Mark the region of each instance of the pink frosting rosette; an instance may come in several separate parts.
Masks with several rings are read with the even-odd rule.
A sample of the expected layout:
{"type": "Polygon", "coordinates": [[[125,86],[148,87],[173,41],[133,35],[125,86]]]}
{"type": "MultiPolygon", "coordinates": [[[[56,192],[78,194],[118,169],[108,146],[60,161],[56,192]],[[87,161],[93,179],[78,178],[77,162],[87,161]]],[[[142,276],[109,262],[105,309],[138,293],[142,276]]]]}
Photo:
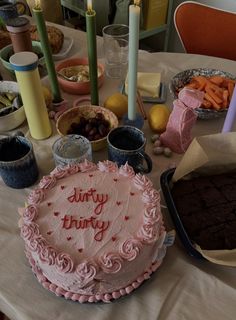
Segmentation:
{"type": "Polygon", "coordinates": [[[155,204],[160,201],[160,196],[159,192],[152,188],[148,189],[145,189],[142,195],[142,198],[145,203],[151,203],[151,204],[155,203],[155,204]]]}
{"type": "Polygon", "coordinates": [[[44,201],[45,195],[44,190],[40,189],[36,189],[34,190],[29,194],[28,199],[28,203],[31,204],[39,204],[43,199],[44,201]]]}
{"type": "Polygon", "coordinates": [[[51,176],[52,174],[56,179],[60,179],[65,177],[68,176],[68,170],[64,167],[58,166],[51,172],[51,176]]]}
{"type": "Polygon", "coordinates": [[[95,163],[88,161],[86,158],[84,161],[78,164],[79,168],[80,168],[81,172],[87,172],[95,170],[97,168],[96,164],[93,164],[95,163]]]}
{"type": "Polygon", "coordinates": [[[86,286],[93,280],[97,273],[97,270],[95,265],[90,262],[85,261],[77,266],[76,270],[76,274],[78,278],[80,288],[82,288],[86,286]]]}
{"type": "Polygon", "coordinates": [[[39,235],[39,226],[35,223],[33,222],[29,224],[23,224],[21,228],[21,236],[25,241],[29,241],[34,237],[40,236],[39,235]]]}
{"type": "Polygon", "coordinates": [[[128,165],[127,161],[125,164],[120,166],[119,171],[120,174],[126,177],[132,177],[136,174],[135,173],[132,167],[128,165]]]}
{"type": "Polygon", "coordinates": [[[29,247],[31,251],[39,253],[42,251],[47,244],[46,241],[42,236],[38,236],[33,238],[29,241],[28,246],[29,247]]]}
{"type": "Polygon", "coordinates": [[[48,245],[44,246],[40,252],[39,256],[40,256],[41,261],[42,261],[48,264],[48,265],[52,265],[56,263],[55,262],[57,254],[56,250],[51,246],[46,246],[48,245]]]}
{"type": "Polygon", "coordinates": [[[107,160],[103,161],[104,162],[100,161],[98,164],[98,166],[99,170],[103,172],[113,172],[113,173],[117,172],[118,168],[117,164],[111,161],[107,160]]]}
{"type": "Polygon", "coordinates": [[[80,166],[77,164],[69,164],[66,166],[69,174],[72,175],[79,172],[80,170],[80,166]]]}
{"type": "Polygon", "coordinates": [[[150,244],[154,242],[158,239],[159,235],[159,228],[158,224],[154,224],[154,225],[150,223],[146,223],[148,224],[144,224],[140,229],[137,234],[137,236],[142,242],[150,244]]]}
{"type": "Polygon", "coordinates": [[[39,183],[39,187],[43,189],[49,189],[53,188],[56,184],[56,179],[54,175],[47,175],[49,176],[44,176],[39,183]]]}
{"type": "Polygon", "coordinates": [[[159,204],[155,206],[149,205],[151,206],[146,207],[144,213],[144,223],[149,223],[153,224],[159,222],[162,217],[159,204]]]}
{"type": "Polygon", "coordinates": [[[129,261],[131,261],[135,259],[138,255],[139,254],[142,247],[142,245],[140,241],[136,239],[128,239],[121,245],[120,250],[119,250],[122,257],[123,258],[129,261]]]}
{"type": "Polygon", "coordinates": [[[35,205],[30,205],[26,207],[23,213],[23,220],[25,223],[29,223],[36,219],[38,214],[38,211],[35,205]]]}
{"type": "Polygon", "coordinates": [[[56,257],[55,263],[57,270],[63,273],[68,273],[72,272],[73,268],[73,262],[71,258],[68,254],[62,253],[58,253],[56,257]]]}
{"type": "Polygon", "coordinates": [[[134,183],[136,187],[140,190],[142,190],[149,189],[153,187],[153,183],[144,175],[142,175],[140,173],[136,174],[136,175],[134,179],[134,183]]]}
{"type": "Polygon", "coordinates": [[[119,272],[122,266],[122,260],[121,256],[113,253],[106,253],[108,254],[104,254],[100,259],[100,264],[103,271],[107,273],[114,273],[119,272]]]}

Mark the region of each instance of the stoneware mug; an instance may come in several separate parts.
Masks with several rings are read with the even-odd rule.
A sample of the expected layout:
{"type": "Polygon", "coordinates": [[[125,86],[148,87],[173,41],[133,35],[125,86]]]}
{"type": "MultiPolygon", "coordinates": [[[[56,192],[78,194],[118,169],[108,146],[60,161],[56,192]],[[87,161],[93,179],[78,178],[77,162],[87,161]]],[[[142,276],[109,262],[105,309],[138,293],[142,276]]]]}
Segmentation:
{"type": "Polygon", "coordinates": [[[143,132],[137,128],[133,126],[126,126],[120,126],[110,131],[107,137],[108,147],[108,159],[117,163],[119,165],[117,166],[124,165],[127,161],[130,166],[132,166],[135,172],[148,173],[152,170],[152,161],[149,155],[145,151],[146,139],[143,132]],[[146,165],[142,164],[146,162],[146,165]]]}
{"type": "Polygon", "coordinates": [[[8,19],[13,19],[18,17],[20,15],[24,14],[26,11],[26,6],[24,2],[20,1],[16,1],[2,0],[4,1],[0,1],[0,16],[5,23],[8,19]]]}
{"type": "Polygon", "coordinates": [[[27,138],[20,136],[10,136],[4,138],[0,140],[0,174],[5,184],[10,187],[19,189],[31,186],[35,183],[38,177],[39,172],[34,153],[32,144],[27,138]]]}

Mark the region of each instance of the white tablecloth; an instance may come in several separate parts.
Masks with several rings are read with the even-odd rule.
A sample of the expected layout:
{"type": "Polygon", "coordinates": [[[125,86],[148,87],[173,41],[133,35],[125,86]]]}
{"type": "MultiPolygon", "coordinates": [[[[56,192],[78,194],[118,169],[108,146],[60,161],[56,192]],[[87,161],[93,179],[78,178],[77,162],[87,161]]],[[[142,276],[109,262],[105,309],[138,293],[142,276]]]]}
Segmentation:
{"type": "MultiPolygon", "coordinates": [[[[13,320],[73,320],[77,319],[116,320],[156,320],[181,320],[186,319],[203,320],[234,320],[236,315],[236,274],[235,269],[216,265],[206,261],[197,260],[187,255],[177,235],[175,243],[169,249],[162,265],[144,284],[130,295],[109,304],[79,304],[54,295],[40,285],[33,274],[24,253],[24,246],[19,234],[17,208],[22,206],[31,188],[22,190],[8,189],[0,179],[0,197],[1,201],[0,214],[0,309],[13,320]]],[[[139,71],[154,72],[161,72],[163,82],[167,85],[172,76],[180,71],[191,68],[206,67],[220,69],[236,74],[236,62],[210,57],[173,53],[155,53],[139,52],[139,71]]],[[[151,132],[146,122],[143,129],[148,139],[147,151],[153,158],[153,171],[148,175],[158,189],[160,174],[170,166],[179,162],[181,155],[174,154],[171,158],[152,155],[151,132]]],[[[33,141],[35,151],[40,171],[40,176],[47,174],[54,168],[54,163],[52,158],[51,147],[57,136],[54,129],[54,133],[49,139],[42,141],[33,141]]],[[[86,53],[86,35],[77,30],[61,27],[65,34],[74,38],[74,45],[68,56],[78,55],[83,57],[86,53]]],[[[221,132],[223,119],[198,120],[193,131],[194,136],[221,132]]],[[[106,97],[117,91],[119,82],[106,79],[104,84],[99,92],[101,105],[106,97]]],[[[162,209],[168,231],[173,228],[167,209],[162,209]]],[[[107,158],[106,150],[94,153],[94,162],[107,158]]],[[[102,41],[98,38],[98,58],[102,59],[102,41]]],[[[171,108],[173,99],[168,91],[167,103],[171,108]]],[[[72,102],[79,96],[69,96],[63,93],[64,97],[72,102]]],[[[27,125],[23,125],[19,128],[29,137],[27,125]]],[[[151,104],[146,104],[146,110],[150,108],[151,104]]]]}

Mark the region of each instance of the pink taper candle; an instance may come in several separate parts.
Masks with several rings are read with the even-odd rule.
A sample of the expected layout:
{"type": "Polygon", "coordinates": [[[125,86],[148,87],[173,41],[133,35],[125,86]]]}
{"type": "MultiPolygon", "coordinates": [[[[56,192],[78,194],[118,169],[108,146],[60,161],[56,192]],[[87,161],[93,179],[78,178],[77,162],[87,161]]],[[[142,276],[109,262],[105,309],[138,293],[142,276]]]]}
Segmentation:
{"type": "Polygon", "coordinates": [[[232,97],[228,109],[225,120],[222,131],[224,134],[224,132],[228,132],[232,131],[232,128],[236,119],[236,85],[235,85],[232,97]]]}

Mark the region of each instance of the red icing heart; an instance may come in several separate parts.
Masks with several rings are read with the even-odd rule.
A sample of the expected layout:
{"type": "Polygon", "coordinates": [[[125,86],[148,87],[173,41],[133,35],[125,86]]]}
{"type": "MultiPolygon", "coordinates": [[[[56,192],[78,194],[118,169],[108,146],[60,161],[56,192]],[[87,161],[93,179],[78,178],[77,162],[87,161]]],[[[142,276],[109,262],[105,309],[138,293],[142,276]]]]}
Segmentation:
{"type": "Polygon", "coordinates": [[[52,234],[52,231],[48,231],[47,234],[50,235],[52,234]]]}
{"type": "Polygon", "coordinates": [[[54,216],[58,217],[57,216],[61,213],[57,212],[54,212],[54,216]]]}
{"type": "Polygon", "coordinates": [[[116,182],[119,180],[115,178],[113,180],[116,182]]]}
{"type": "Polygon", "coordinates": [[[77,250],[79,251],[78,252],[82,253],[83,251],[83,249],[81,248],[77,250]]]}
{"type": "Polygon", "coordinates": [[[112,238],[113,243],[116,239],[116,237],[114,235],[112,238]]]}
{"type": "Polygon", "coordinates": [[[128,218],[130,217],[126,216],[124,218],[126,221],[130,219],[128,218]]]}
{"type": "Polygon", "coordinates": [[[119,206],[121,203],[122,202],[118,201],[115,203],[119,206]]]}
{"type": "Polygon", "coordinates": [[[93,174],[89,174],[89,177],[93,177],[93,174]]]}
{"type": "Polygon", "coordinates": [[[70,236],[68,236],[67,239],[69,241],[73,238],[70,236]]]}
{"type": "Polygon", "coordinates": [[[61,187],[61,191],[62,190],[66,187],[62,185],[61,187]]]}
{"type": "Polygon", "coordinates": [[[135,194],[132,192],[130,192],[130,195],[133,196],[135,194]]]}
{"type": "Polygon", "coordinates": [[[50,202],[48,202],[47,205],[50,206],[53,204],[50,202]]]}

